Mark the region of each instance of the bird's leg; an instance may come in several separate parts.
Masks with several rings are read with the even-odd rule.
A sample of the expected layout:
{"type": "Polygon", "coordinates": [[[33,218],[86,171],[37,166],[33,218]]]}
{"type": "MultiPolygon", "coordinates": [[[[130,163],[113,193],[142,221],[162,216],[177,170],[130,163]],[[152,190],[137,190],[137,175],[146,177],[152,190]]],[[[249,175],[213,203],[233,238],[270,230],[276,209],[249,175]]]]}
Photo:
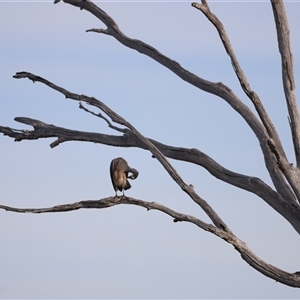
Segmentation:
{"type": "Polygon", "coordinates": [[[116,190],[115,196],[113,198],[112,202],[114,202],[115,203],[120,201],[120,198],[121,200],[123,196],[119,196],[118,197],[117,192],[116,190]]]}
{"type": "Polygon", "coordinates": [[[126,197],[123,189],[123,194],[122,194],[121,198],[122,200],[125,196],[126,199],[126,197]]]}
{"type": "Polygon", "coordinates": [[[119,197],[117,195],[117,190],[114,197],[114,200],[119,197]]]}

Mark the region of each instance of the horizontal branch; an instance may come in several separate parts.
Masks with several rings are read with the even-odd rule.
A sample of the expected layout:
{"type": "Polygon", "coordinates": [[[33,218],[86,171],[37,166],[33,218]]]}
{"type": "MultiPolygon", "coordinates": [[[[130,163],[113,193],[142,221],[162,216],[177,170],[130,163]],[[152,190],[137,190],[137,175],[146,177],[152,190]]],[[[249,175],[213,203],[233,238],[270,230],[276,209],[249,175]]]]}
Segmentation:
{"type": "Polygon", "coordinates": [[[267,263],[260,259],[250,250],[246,244],[230,232],[226,232],[211,224],[206,223],[193,216],[177,212],[161,204],[155,202],[151,202],[123,196],[118,197],[110,197],[97,200],[89,200],[81,201],[70,204],[59,205],[48,208],[16,208],[3,205],[0,205],[0,209],[12,212],[21,213],[33,213],[37,214],[55,212],[67,212],[80,209],[102,209],[111,207],[117,205],[124,204],[135,205],[146,208],[148,210],[158,210],[172,217],[174,222],[188,222],[193,224],[200,228],[217,236],[230,244],[240,253],[242,258],[254,268],[258,270],[265,275],[284,284],[294,287],[300,287],[300,277],[297,273],[291,274],[279,269],[267,263]]]}
{"type": "MultiPolygon", "coordinates": [[[[252,193],[260,197],[287,220],[295,229],[300,235],[300,226],[298,218],[300,214],[300,207],[296,202],[288,203],[282,197],[282,196],[265,183],[261,179],[234,172],[222,166],[205,153],[197,149],[193,148],[192,149],[167,145],[159,142],[153,139],[148,138],[151,143],[157,147],[164,156],[177,160],[183,161],[198,165],[204,168],[216,178],[227,183],[252,193]]],[[[28,140],[33,140],[41,138],[58,138],[49,145],[53,147],[57,146],[61,143],[69,141],[81,141],[90,142],[119,147],[135,147],[146,150],[148,148],[142,143],[127,129],[122,136],[108,135],[100,133],[85,132],[67,129],[48,124],[35,119],[20,117],[14,119],[24,124],[33,126],[35,130],[22,130],[5,127],[0,126],[0,130],[3,134],[15,139],[15,141],[28,140]]]]}
{"type": "MultiPolygon", "coordinates": [[[[119,136],[115,136],[103,134],[73,130],[60,127],[53,125],[48,124],[39,120],[25,117],[16,117],[14,120],[21,123],[29,125],[34,127],[34,130],[22,130],[10,128],[11,127],[0,126],[0,132],[9,137],[14,138],[14,141],[19,142],[23,140],[35,140],[43,138],[58,138],[50,144],[50,147],[53,148],[64,142],[71,141],[79,141],[99,143],[112,146],[117,146],[124,147],[124,141],[119,136]]],[[[126,130],[124,136],[122,137],[126,137],[126,130]]]]}
{"type": "Polygon", "coordinates": [[[190,222],[195,224],[199,227],[207,231],[215,231],[215,226],[206,223],[194,217],[184,214],[175,211],[161,204],[154,202],[149,202],[124,196],[116,196],[114,197],[109,197],[98,200],[85,200],[69,204],[59,205],[47,208],[16,208],[3,205],[0,205],[0,209],[3,209],[7,211],[21,213],[32,213],[37,214],[46,213],[67,212],[76,210],[81,209],[99,209],[108,208],[117,205],[124,204],[128,204],[140,206],[145,208],[148,210],[158,210],[174,218],[175,222],[183,221],[190,222]]]}

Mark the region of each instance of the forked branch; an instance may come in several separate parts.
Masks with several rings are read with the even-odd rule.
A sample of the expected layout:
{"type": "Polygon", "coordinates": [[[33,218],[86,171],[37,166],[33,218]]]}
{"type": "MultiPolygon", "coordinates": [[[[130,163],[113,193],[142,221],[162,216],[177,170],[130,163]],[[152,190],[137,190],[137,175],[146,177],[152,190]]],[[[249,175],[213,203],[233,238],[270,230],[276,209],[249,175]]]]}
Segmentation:
{"type": "MultiPolygon", "coordinates": [[[[183,68],[180,64],[159,52],[157,49],[139,40],[127,37],[120,29],[115,21],[107,13],[90,1],[86,0],[64,0],[64,2],[88,11],[104,23],[108,27],[105,29],[93,29],[87,30],[111,35],[121,43],[126,46],[148,56],[173,72],[183,80],[193,85],[206,92],[211,93],[225,100],[233,109],[237,111],[248,124],[257,137],[263,153],[267,168],[277,191],[290,203],[297,201],[295,195],[296,194],[299,202],[300,196],[299,188],[297,185],[297,177],[295,172],[288,161],[277,137],[276,132],[264,111],[263,106],[258,103],[257,106],[261,113],[264,117],[264,121],[267,125],[267,130],[252,112],[228,87],[221,83],[214,83],[201,78],[183,68]]],[[[247,81],[243,82],[243,84],[247,84],[247,81]]],[[[202,2],[207,5],[206,1],[202,2]]],[[[251,94],[252,90],[248,92],[251,94]]]]}
{"type": "MultiPolygon", "coordinates": [[[[216,15],[212,13],[212,12],[206,1],[202,1],[202,4],[193,2],[191,5],[201,11],[214,26],[217,30],[224,47],[229,57],[230,57],[233,68],[243,90],[253,104],[269,136],[270,141],[272,145],[271,149],[277,160],[278,167],[289,183],[300,202],[300,174],[298,169],[292,168],[287,158],[278,134],[273,123],[269,117],[259,96],[251,88],[235,54],[226,31],[222,23],[216,15]]],[[[286,55],[290,58],[282,63],[288,68],[283,68],[288,70],[283,76],[288,83],[291,75],[291,86],[293,86],[293,70],[291,62],[291,55],[289,44],[289,36],[285,36],[285,47],[283,47],[290,56],[286,55]]],[[[300,136],[300,122],[298,125],[292,126],[292,131],[295,133],[294,144],[299,146],[295,148],[296,156],[300,146],[299,140],[300,136]]],[[[291,110],[292,112],[291,123],[295,124],[295,123],[299,122],[299,116],[295,101],[288,101],[293,104],[291,110]]],[[[285,19],[284,22],[278,22],[285,25],[282,26],[287,26],[287,20],[285,19]]],[[[290,92],[288,94],[292,100],[294,94],[290,92]]],[[[277,7],[281,1],[275,1],[277,7]]],[[[283,3],[279,6],[284,10],[283,3]]],[[[278,37],[278,40],[282,40],[282,37],[278,37]]]]}
{"type": "Polygon", "coordinates": [[[71,92],[39,76],[26,72],[17,72],[13,77],[18,79],[27,78],[35,82],[40,82],[46,85],[63,94],[67,98],[88,103],[88,104],[98,108],[108,116],[114,122],[121,125],[125,126],[140,142],[140,143],[145,145],[145,148],[149,150],[153,155],[162,165],[172,178],[181,188],[184,191],[189,195],[191,199],[197,203],[204,211],[216,226],[226,231],[231,231],[228,227],[224,222],[206,201],[197,194],[194,189],[187,185],[175,169],[168,161],[166,158],[152,142],[145,137],[132,125],[102,102],[93,97],[89,97],[85,95],[79,95],[71,92]]]}
{"type": "Polygon", "coordinates": [[[220,38],[227,53],[231,60],[232,65],[235,73],[243,90],[253,104],[257,112],[269,135],[283,151],[279,137],[274,126],[265,110],[262,102],[259,97],[252,89],[239,63],[231,44],[230,40],[224,27],[222,23],[216,15],[212,13],[212,12],[206,1],[202,1],[202,5],[193,1],[192,6],[201,11],[214,26],[218,32],[220,38]]]}
{"type": "MultiPolygon", "coordinates": [[[[249,176],[237,173],[225,168],[219,164],[209,156],[200,150],[193,148],[192,149],[180,147],[169,146],[152,139],[146,138],[154,145],[155,145],[164,156],[177,160],[188,162],[203,167],[215,177],[227,183],[255,194],[262,199],[289,222],[300,235],[300,226],[299,222],[300,208],[298,204],[294,202],[288,204],[284,198],[259,178],[249,176]]],[[[110,135],[100,133],[86,132],[68,129],[48,124],[44,122],[34,119],[22,117],[18,117],[14,119],[18,122],[29,125],[34,127],[34,130],[23,129],[23,130],[0,126],[0,130],[3,134],[15,139],[15,141],[30,140],[34,140],[42,138],[56,138],[56,140],[49,145],[53,148],[64,142],[73,141],[80,141],[98,143],[110,146],[125,147],[136,147],[147,150],[146,145],[139,140],[130,130],[124,128],[124,134],[120,136],[110,135]]],[[[112,128],[115,127],[108,125],[112,128]]]]}
{"type": "Polygon", "coordinates": [[[108,27],[105,29],[91,29],[86,32],[92,31],[106,34],[112,36],[121,43],[126,46],[148,56],[170,70],[175,74],[185,81],[204,91],[215,95],[226,101],[233,109],[237,111],[248,124],[255,134],[259,141],[270,176],[278,192],[289,202],[296,202],[294,193],[298,194],[297,184],[295,184],[295,173],[288,162],[282,149],[275,136],[272,139],[266,129],[247,106],[234,94],[232,90],[222,83],[216,83],[205,80],[183,68],[179,63],[162,54],[156,49],[140,40],[127,37],[120,29],[115,21],[104,11],[89,0],[63,0],[64,2],[88,11],[104,23],[108,27]],[[270,148],[268,141],[271,140],[274,147],[270,148]],[[285,182],[287,178],[290,185],[285,182]],[[275,156],[274,151],[279,155],[275,156]],[[282,172],[284,169],[284,176],[282,172]]]}

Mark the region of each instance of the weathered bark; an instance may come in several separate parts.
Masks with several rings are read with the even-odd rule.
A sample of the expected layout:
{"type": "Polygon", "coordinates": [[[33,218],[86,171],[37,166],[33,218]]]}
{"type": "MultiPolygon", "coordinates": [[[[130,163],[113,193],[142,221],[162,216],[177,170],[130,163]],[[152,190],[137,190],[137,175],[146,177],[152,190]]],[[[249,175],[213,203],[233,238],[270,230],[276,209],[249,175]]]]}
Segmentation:
{"type": "Polygon", "coordinates": [[[290,125],[297,167],[289,167],[283,166],[282,171],[286,176],[294,191],[297,196],[298,200],[300,200],[300,119],[295,94],[295,86],[293,62],[293,58],[291,48],[288,22],[283,2],[281,1],[276,1],[272,0],[271,2],[277,31],[277,40],[282,63],[282,77],[283,85],[289,116],[290,125]]]}
{"type": "Polygon", "coordinates": [[[272,7],[277,31],[277,38],[279,50],[281,56],[282,64],[282,78],[283,84],[289,115],[291,119],[290,123],[293,139],[296,159],[298,168],[300,165],[300,119],[298,111],[297,104],[294,91],[295,89],[295,84],[293,62],[293,57],[291,49],[290,40],[290,33],[288,25],[288,21],[283,3],[282,1],[277,1],[271,0],[272,7]]]}

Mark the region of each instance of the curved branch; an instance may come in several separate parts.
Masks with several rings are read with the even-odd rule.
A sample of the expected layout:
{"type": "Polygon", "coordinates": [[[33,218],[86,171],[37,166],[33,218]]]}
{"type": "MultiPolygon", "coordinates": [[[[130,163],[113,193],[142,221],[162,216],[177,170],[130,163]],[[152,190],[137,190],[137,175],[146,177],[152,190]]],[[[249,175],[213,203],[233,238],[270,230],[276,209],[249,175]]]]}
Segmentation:
{"type": "Polygon", "coordinates": [[[173,72],[183,80],[206,92],[213,94],[223,99],[245,119],[260,141],[264,141],[269,138],[267,133],[259,121],[247,106],[234,94],[232,90],[222,83],[215,83],[201,78],[185,69],[177,62],[164,55],[153,47],[139,40],[127,37],[119,28],[114,20],[100,8],[90,1],[82,0],[63,0],[64,2],[84,9],[88,11],[103,22],[107,27],[107,29],[89,29],[87,32],[105,33],[112,36],[122,44],[129,48],[133,49],[153,59],[173,72]]]}
{"type": "MultiPolygon", "coordinates": [[[[192,3],[192,6],[200,10],[215,27],[218,32],[224,47],[231,60],[232,65],[238,79],[243,90],[253,104],[257,112],[269,135],[272,145],[271,149],[277,160],[278,167],[284,175],[291,186],[300,202],[300,173],[291,166],[287,158],[278,134],[274,125],[268,115],[259,96],[252,90],[234,52],[225,29],[221,21],[211,11],[206,1],[202,2],[202,4],[192,3]]],[[[292,119],[296,122],[299,118],[298,112],[294,101],[292,106],[294,112],[295,112],[292,119]],[[298,119],[295,119],[295,113],[298,115],[298,119]]],[[[300,139],[300,123],[298,123],[298,129],[299,137],[300,139]]],[[[294,138],[295,143],[293,144],[300,146],[299,139],[296,142],[294,138]]],[[[286,43],[289,43],[289,35],[286,38],[286,43]]],[[[297,125],[292,127],[292,131],[297,132],[293,128],[297,127],[297,125]]],[[[292,70],[292,67],[288,68],[292,70]]],[[[290,50],[289,53],[291,55],[290,50]]]]}
{"type": "Polygon", "coordinates": [[[183,80],[206,92],[216,95],[226,101],[232,108],[238,112],[247,123],[253,131],[258,139],[261,147],[270,176],[278,192],[290,202],[295,201],[295,195],[282,174],[280,166],[284,164],[289,175],[289,180],[293,175],[289,168],[289,165],[280,148],[276,147],[276,152],[280,154],[280,160],[278,161],[276,156],[269,147],[268,140],[272,139],[260,122],[248,107],[235,95],[231,89],[221,83],[216,83],[205,80],[201,78],[181,67],[179,63],[169,58],[161,53],[153,47],[139,40],[127,37],[119,28],[115,21],[105,12],[91,1],[85,0],[63,0],[64,2],[88,11],[103,22],[107,27],[107,29],[93,29],[87,30],[87,32],[91,31],[108,34],[112,36],[122,44],[141,53],[146,55],[156,61],[170,70],[183,80]]]}
{"type": "MultiPolygon", "coordinates": [[[[285,199],[264,182],[258,178],[245,175],[234,172],[223,167],[206,154],[195,148],[191,149],[166,145],[155,140],[147,138],[154,145],[155,145],[164,156],[177,160],[184,161],[198,165],[204,168],[215,177],[229,184],[240,188],[255,194],[261,198],[280,214],[293,226],[296,231],[300,234],[300,221],[299,223],[300,208],[297,202],[290,203],[286,203],[285,199]]],[[[0,132],[15,139],[15,141],[54,137],[58,139],[49,145],[53,148],[63,142],[70,141],[83,141],[103,144],[105,145],[121,147],[135,147],[147,150],[148,148],[127,129],[122,136],[118,136],[72,130],[47,124],[38,120],[18,116],[15,120],[22,123],[34,126],[34,130],[19,130],[0,126],[0,132]]]]}
{"type": "Polygon", "coordinates": [[[214,26],[218,32],[219,36],[228,55],[230,57],[232,66],[237,77],[243,90],[253,104],[256,110],[270,137],[271,138],[276,141],[276,144],[281,147],[282,151],[283,151],[281,143],[277,132],[273,124],[265,110],[262,102],[257,94],[252,90],[235,54],[226,31],[222,23],[215,14],[212,13],[206,1],[202,1],[202,4],[197,3],[193,2],[191,5],[195,8],[201,11],[214,26]]]}
{"type": "Polygon", "coordinates": [[[65,95],[66,98],[72,99],[78,101],[83,101],[89,104],[98,108],[110,117],[112,121],[116,123],[124,126],[128,128],[131,133],[146,147],[162,165],[175,182],[181,187],[181,189],[189,195],[191,199],[201,207],[213,222],[218,228],[221,228],[226,231],[231,231],[225,223],[205,200],[198,195],[189,185],[187,185],[171,164],[167,160],[164,156],[155,145],[140,133],[137,129],[102,102],[93,97],[89,97],[84,95],[80,95],[70,92],[67,90],[54,84],[51,82],[39,76],[26,72],[18,72],[12,77],[19,79],[23,78],[27,78],[35,82],[37,81],[43,83],[65,95]]]}
{"type": "Polygon", "coordinates": [[[117,131],[124,133],[126,132],[126,129],[115,126],[104,116],[100,113],[97,113],[97,114],[91,111],[82,105],[81,101],[79,104],[79,108],[82,109],[87,112],[91,114],[104,120],[105,120],[105,121],[108,125],[108,127],[117,131]]]}
{"type": "Polygon", "coordinates": [[[143,207],[149,210],[158,210],[172,217],[175,222],[188,222],[193,224],[204,230],[217,236],[233,246],[241,255],[242,258],[251,266],[265,275],[284,284],[294,287],[300,287],[300,275],[296,273],[292,274],[284,271],[273,266],[258,258],[244,242],[236,237],[233,233],[222,230],[211,224],[208,224],[193,216],[179,213],[161,204],[122,196],[118,197],[110,197],[97,200],[87,200],[69,204],[59,205],[48,208],[16,208],[3,205],[0,205],[0,209],[3,209],[7,211],[21,213],[38,213],[61,212],[66,212],[85,208],[86,209],[101,209],[123,204],[135,205],[143,207]]]}

